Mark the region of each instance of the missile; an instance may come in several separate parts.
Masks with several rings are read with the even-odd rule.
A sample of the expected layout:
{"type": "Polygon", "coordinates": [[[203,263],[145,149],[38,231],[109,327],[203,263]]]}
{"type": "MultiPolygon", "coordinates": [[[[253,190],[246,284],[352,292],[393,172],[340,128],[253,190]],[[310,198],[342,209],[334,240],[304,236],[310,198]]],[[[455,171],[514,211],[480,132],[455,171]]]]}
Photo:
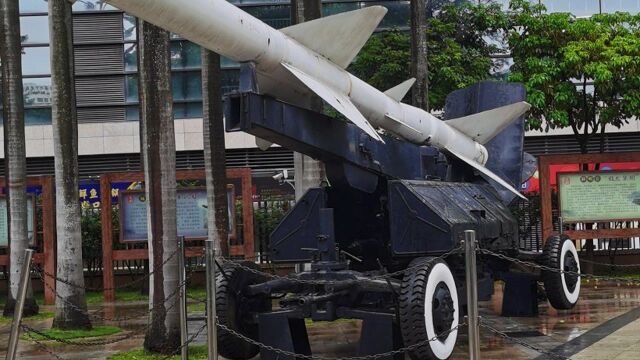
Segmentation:
{"type": "Polygon", "coordinates": [[[372,6],[303,23],[277,30],[224,0],[105,0],[110,4],[145,21],[175,33],[203,47],[236,61],[254,63],[257,73],[258,92],[296,105],[309,107],[315,97],[319,97],[378,142],[383,140],[377,130],[383,130],[415,144],[434,146],[460,159],[522,198],[520,192],[484,166],[489,156],[485,144],[528,110],[529,104],[522,102],[456,119],[443,121],[423,110],[401,102],[416,80],[410,79],[384,92],[378,90],[345,70],[368,40],[388,10],[381,6],[372,6]]]}

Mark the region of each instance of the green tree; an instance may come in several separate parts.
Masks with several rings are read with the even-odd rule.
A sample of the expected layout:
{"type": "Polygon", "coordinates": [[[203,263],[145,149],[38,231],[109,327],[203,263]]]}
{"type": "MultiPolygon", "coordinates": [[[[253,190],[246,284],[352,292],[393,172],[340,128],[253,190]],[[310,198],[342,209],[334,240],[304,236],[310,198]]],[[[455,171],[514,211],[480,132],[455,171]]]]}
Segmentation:
{"type": "MultiPolygon", "coordinates": [[[[443,108],[446,96],[451,92],[491,77],[491,74],[500,69],[502,65],[499,61],[494,61],[491,55],[497,54],[503,51],[499,46],[508,24],[508,17],[497,3],[480,4],[469,2],[458,4],[450,3],[444,5],[427,20],[428,103],[431,109],[438,110],[443,108]]],[[[372,36],[349,69],[354,74],[381,90],[385,90],[394,86],[410,77],[410,35],[395,29],[372,36]]]]}
{"type": "MultiPolygon", "coordinates": [[[[640,116],[640,16],[626,13],[600,14],[587,18],[576,18],[567,13],[546,13],[543,5],[532,4],[524,0],[513,0],[511,4],[511,25],[508,37],[509,45],[514,61],[509,80],[525,84],[532,107],[527,124],[532,129],[546,130],[556,128],[571,127],[583,153],[587,153],[589,142],[593,135],[606,132],[606,126],[621,127],[630,118],[640,116]]],[[[600,152],[604,151],[604,137],[601,137],[600,152]]]]}

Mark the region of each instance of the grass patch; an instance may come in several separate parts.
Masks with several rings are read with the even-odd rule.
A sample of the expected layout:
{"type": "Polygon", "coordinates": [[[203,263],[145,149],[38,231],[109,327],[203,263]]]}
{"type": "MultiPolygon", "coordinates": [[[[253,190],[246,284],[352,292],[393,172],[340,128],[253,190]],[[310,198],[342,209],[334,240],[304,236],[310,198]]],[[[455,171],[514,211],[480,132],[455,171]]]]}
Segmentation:
{"type": "MultiPolygon", "coordinates": [[[[107,336],[119,333],[122,331],[119,327],[111,326],[97,326],[89,330],[71,330],[49,329],[41,331],[42,333],[55,338],[68,340],[73,339],[98,337],[107,336]]],[[[38,334],[30,333],[32,334],[22,336],[23,339],[28,340],[34,339],[39,340],[46,340],[46,338],[38,334]]]]}
{"type": "MultiPolygon", "coordinates": [[[[115,296],[117,301],[127,302],[144,301],[148,301],[148,294],[143,294],[138,290],[116,290],[115,296]]],[[[103,292],[86,292],[87,304],[102,304],[104,301],[104,297],[103,292]]]]}
{"type": "Polygon", "coordinates": [[[311,319],[305,319],[305,323],[306,327],[310,328],[312,327],[326,325],[343,323],[344,324],[351,324],[351,323],[355,324],[358,320],[354,319],[347,319],[341,318],[333,321],[314,321],[311,319]]]}
{"type": "MultiPolygon", "coordinates": [[[[157,360],[164,359],[164,355],[152,354],[147,353],[142,349],[139,349],[130,351],[123,352],[109,356],[106,360],[157,360]]],[[[189,346],[189,359],[194,360],[203,360],[207,359],[207,349],[206,345],[198,345],[194,346],[189,346]]],[[[179,360],[181,355],[175,355],[168,359],[175,360],[179,360]]]]}
{"type": "MultiPolygon", "coordinates": [[[[39,313],[31,316],[25,317],[22,318],[23,321],[36,321],[49,319],[54,317],[56,315],[52,312],[41,312],[39,313]]],[[[13,317],[9,317],[1,316],[0,319],[0,324],[7,324],[12,322],[13,321],[13,317]]]]}

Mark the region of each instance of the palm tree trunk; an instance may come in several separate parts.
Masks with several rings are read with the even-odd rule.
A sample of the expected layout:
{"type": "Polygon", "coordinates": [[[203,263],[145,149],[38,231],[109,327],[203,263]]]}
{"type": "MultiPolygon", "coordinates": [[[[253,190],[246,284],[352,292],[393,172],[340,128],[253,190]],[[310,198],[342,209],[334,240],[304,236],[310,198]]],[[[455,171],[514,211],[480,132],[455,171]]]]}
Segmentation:
{"type": "Polygon", "coordinates": [[[427,42],[426,35],[427,27],[426,23],[427,7],[427,0],[411,0],[410,5],[411,11],[410,16],[411,22],[410,26],[411,32],[411,70],[412,76],[416,78],[416,82],[413,88],[412,95],[412,99],[413,105],[428,111],[428,83],[427,42]]]}
{"type": "MultiPolygon", "coordinates": [[[[21,42],[18,0],[0,0],[0,14],[2,21],[2,25],[0,41],[0,61],[2,65],[3,79],[2,86],[3,100],[5,172],[8,235],[9,239],[10,255],[8,296],[4,309],[4,316],[12,316],[15,308],[15,300],[17,296],[21,269],[24,258],[24,251],[29,245],[27,229],[26,165],[24,110],[21,61],[21,42]]],[[[39,310],[30,287],[28,291],[23,314],[28,315],[37,314],[39,310]]]]}
{"type": "MultiPolygon", "coordinates": [[[[294,152],[295,197],[297,201],[311,188],[320,186],[322,182],[326,177],[326,171],[323,163],[310,157],[300,153],[294,152]]],[[[298,24],[306,21],[310,21],[322,17],[322,4],[321,0],[291,0],[291,20],[293,24],[298,24]]],[[[319,100],[312,106],[315,111],[322,111],[322,101],[319,100]]]]}
{"type": "Polygon", "coordinates": [[[65,281],[56,281],[56,315],[53,323],[54,327],[64,329],[88,329],[92,327],[88,315],[84,287],[81,227],[81,212],[78,197],[78,131],[75,88],[73,48],[72,15],[71,4],[68,0],[49,0],[49,12],[52,84],[52,114],[55,169],[57,247],[57,276],[65,281]]]}
{"type": "Polygon", "coordinates": [[[208,238],[216,243],[216,252],[228,257],[228,216],[226,166],[224,125],[222,112],[220,56],[202,47],[202,83],[203,105],[203,126],[205,166],[208,210],[208,238]]]}
{"type": "Polygon", "coordinates": [[[175,352],[180,343],[179,310],[177,304],[179,297],[176,292],[179,285],[177,256],[172,256],[177,250],[176,187],[176,155],[171,84],[169,33],[149,23],[139,21],[139,88],[141,107],[141,121],[140,125],[145,181],[149,230],[149,250],[150,268],[155,273],[150,279],[150,326],[145,336],[144,347],[149,351],[167,354],[175,352]]]}

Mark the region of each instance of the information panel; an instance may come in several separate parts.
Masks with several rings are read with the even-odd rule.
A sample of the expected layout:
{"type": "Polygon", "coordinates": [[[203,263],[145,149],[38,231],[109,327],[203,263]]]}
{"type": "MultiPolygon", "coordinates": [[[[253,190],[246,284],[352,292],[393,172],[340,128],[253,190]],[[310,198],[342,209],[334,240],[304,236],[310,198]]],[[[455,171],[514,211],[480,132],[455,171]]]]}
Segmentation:
{"type": "MultiPolygon", "coordinates": [[[[8,247],[8,228],[7,205],[6,197],[4,195],[0,197],[0,247],[8,247]]],[[[27,233],[30,244],[34,245],[34,226],[35,222],[34,215],[35,204],[34,200],[34,196],[27,196],[27,233]]]]}
{"type": "Polygon", "coordinates": [[[640,171],[605,171],[601,172],[558,173],[559,203],[560,213],[564,222],[577,222],[625,220],[631,220],[640,219],[640,171]]]}
{"type": "MultiPolygon", "coordinates": [[[[208,215],[206,189],[200,188],[193,188],[191,189],[178,189],[176,201],[177,209],[177,227],[178,235],[187,238],[195,239],[207,237],[207,213],[208,215]]],[[[148,240],[147,208],[145,192],[141,190],[133,191],[121,191],[120,195],[121,229],[121,241],[144,241],[148,240]]]]}

